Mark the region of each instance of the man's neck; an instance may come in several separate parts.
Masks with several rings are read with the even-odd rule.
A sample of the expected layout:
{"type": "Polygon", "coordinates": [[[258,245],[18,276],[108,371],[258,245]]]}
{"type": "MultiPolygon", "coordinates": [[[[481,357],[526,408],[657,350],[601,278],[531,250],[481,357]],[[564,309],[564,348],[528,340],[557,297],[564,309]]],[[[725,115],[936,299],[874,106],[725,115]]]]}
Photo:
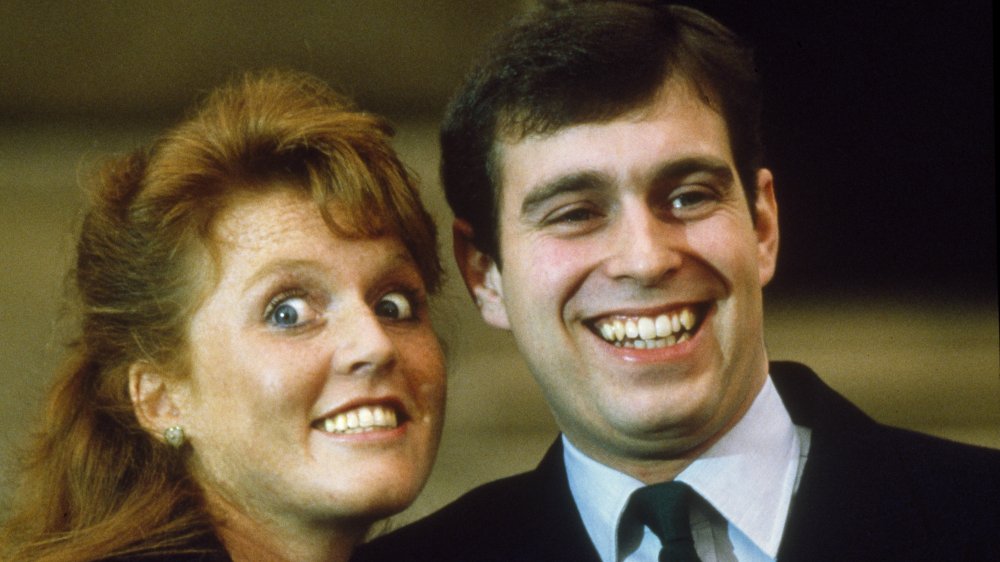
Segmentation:
{"type": "MultiPolygon", "coordinates": [[[[788,510],[808,445],[808,431],[795,427],[774,386],[765,379],[765,385],[741,419],[681,471],[671,477],[690,486],[702,498],[691,517],[712,526],[711,536],[728,536],[737,552],[745,553],[753,559],[753,553],[764,553],[773,558],[777,551],[788,510]]],[[[632,531],[620,536],[619,528],[629,497],[645,482],[587,456],[563,435],[563,457],[571,492],[588,531],[603,560],[614,560],[622,552],[632,552],[639,547],[638,539],[632,531]]],[[[704,545],[708,537],[703,525],[699,541],[704,545]]],[[[656,473],[653,478],[665,478],[664,473],[656,473]]]]}
{"type": "Polygon", "coordinates": [[[564,434],[582,453],[603,464],[648,484],[674,480],[683,471],[731,430],[744,417],[763,387],[767,377],[766,372],[743,399],[737,410],[717,428],[705,432],[709,437],[681,438],[674,440],[666,440],[658,446],[658,451],[640,455],[627,452],[609,451],[592,446],[584,439],[575,439],[572,433],[563,429],[564,434]]]}

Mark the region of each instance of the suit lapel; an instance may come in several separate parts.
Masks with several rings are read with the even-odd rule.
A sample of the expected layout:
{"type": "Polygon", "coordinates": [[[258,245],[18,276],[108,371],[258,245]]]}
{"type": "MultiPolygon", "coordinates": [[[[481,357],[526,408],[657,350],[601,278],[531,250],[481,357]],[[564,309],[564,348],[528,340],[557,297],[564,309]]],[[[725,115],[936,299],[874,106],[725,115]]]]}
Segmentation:
{"type": "Polygon", "coordinates": [[[900,471],[894,448],[884,439],[884,429],[822,382],[812,371],[802,365],[774,363],[771,368],[772,378],[795,424],[812,429],[810,448],[800,485],[794,497],[778,554],[778,560],[852,559],[898,559],[912,548],[911,538],[924,531],[910,482],[900,471]]]}
{"type": "Polygon", "coordinates": [[[582,562],[600,562],[599,557],[587,532],[569,487],[564,461],[561,437],[557,438],[539,465],[531,474],[529,484],[539,501],[523,514],[526,523],[523,529],[525,536],[522,545],[529,544],[531,553],[523,560],[570,560],[582,562]]]}

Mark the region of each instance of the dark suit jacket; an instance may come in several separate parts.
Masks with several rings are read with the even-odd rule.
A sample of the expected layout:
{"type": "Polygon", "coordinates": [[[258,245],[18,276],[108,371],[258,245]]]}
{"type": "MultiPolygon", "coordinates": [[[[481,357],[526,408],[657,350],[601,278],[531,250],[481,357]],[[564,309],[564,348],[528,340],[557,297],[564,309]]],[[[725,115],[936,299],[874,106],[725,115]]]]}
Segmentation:
{"type": "MultiPolygon", "coordinates": [[[[1000,560],[1000,451],[963,445],[878,424],[824,384],[811,370],[799,364],[774,362],[771,366],[772,378],[795,424],[812,428],[810,451],[800,485],[792,504],[779,552],[778,560],[1000,560]]],[[[572,498],[564,468],[561,442],[557,440],[535,471],[492,482],[475,489],[431,516],[376,540],[359,550],[354,561],[423,561],[427,562],[546,561],[598,562],[598,558],[572,498]]]]}

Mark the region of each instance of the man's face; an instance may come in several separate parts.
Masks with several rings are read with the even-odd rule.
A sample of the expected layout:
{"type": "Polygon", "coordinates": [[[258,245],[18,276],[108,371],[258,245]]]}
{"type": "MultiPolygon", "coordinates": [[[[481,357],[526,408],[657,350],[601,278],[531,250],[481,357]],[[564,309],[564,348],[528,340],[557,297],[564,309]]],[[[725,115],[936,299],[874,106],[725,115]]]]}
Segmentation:
{"type": "Polygon", "coordinates": [[[603,462],[635,474],[634,461],[684,458],[698,453],[740,418],[764,382],[767,366],[763,340],[761,289],[773,275],[777,248],[777,216],[769,171],[759,171],[755,224],[736,170],[724,121],[683,84],[670,82],[651,106],[609,122],[570,126],[551,134],[500,143],[502,193],[499,211],[501,270],[480,255],[480,276],[465,277],[481,301],[484,318],[495,326],[510,329],[567,437],[584,452],[603,462]]]}

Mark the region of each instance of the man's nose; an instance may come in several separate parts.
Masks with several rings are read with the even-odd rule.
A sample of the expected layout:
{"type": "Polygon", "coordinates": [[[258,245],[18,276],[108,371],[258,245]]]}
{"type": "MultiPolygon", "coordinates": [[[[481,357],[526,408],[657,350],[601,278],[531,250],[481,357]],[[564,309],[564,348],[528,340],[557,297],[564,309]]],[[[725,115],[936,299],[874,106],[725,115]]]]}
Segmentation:
{"type": "Polygon", "coordinates": [[[681,266],[682,254],[679,250],[684,235],[679,227],[668,220],[658,216],[647,204],[636,204],[631,206],[626,205],[610,235],[615,239],[610,243],[611,251],[606,261],[606,270],[609,276],[615,279],[629,279],[643,286],[654,286],[681,266]]]}
{"type": "Polygon", "coordinates": [[[397,358],[396,346],[388,334],[383,323],[370,307],[365,304],[359,304],[350,311],[339,315],[333,323],[330,336],[334,342],[335,348],[332,360],[333,373],[344,375],[377,375],[390,370],[397,358]]]}

